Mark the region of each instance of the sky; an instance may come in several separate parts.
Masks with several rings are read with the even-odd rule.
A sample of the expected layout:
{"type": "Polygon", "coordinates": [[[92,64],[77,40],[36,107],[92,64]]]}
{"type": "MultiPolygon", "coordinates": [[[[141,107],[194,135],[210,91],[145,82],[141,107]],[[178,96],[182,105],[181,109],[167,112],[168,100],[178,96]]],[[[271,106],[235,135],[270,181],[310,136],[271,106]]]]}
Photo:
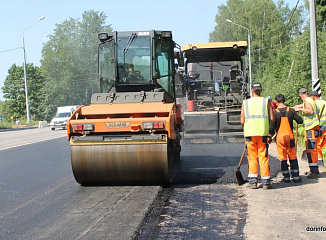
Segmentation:
{"type": "MultiPolygon", "coordinates": [[[[53,34],[57,24],[60,24],[71,17],[75,19],[81,19],[84,11],[92,10],[103,12],[107,15],[106,25],[111,25],[114,31],[143,30],[172,30],[174,41],[181,46],[190,43],[204,43],[209,41],[209,33],[214,31],[215,24],[215,16],[220,5],[226,5],[227,0],[165,0],[161,1],[155,0],[71,0],[58,0],[54,1],[42,0],[1,0],[0,17],[1,28],[0,29],[0,101],[5,100],[1,89],[10,68],[14,64],[21,67],[23,63],[22,37],[24,32],[25,49],[27,58],[26,62],[31,63],[35,66],[40,66],[41,53],[43,45],[48,41],[48,36],[53,34]],[[42,20],[38,21],[41,16],[46,17],[42,20]]],[[[284,0],[291,7],[296,6],[297,0],[284,0]]],[[[299,5],[303,5],[303,0],[301,0],[299,5]]]]}

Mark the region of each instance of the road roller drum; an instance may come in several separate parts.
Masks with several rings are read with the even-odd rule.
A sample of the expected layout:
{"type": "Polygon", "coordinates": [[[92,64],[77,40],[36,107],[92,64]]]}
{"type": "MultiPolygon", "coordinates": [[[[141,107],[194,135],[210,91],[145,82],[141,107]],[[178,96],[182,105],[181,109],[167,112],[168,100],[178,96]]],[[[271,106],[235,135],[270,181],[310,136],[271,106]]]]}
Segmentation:
{"type": "Polygon", "coordinates": [[[171,183],[173,178],[173,172],[175,168],[174,164],[176,164],[174,160],[172,147],[166,143],[160,143],[158,144],[126,144],[94,145],[89,145],[71,146],[71,162],[74,175],[77,182],[83,185],[94,184],[126,184],[149,183],[171,183]]]}

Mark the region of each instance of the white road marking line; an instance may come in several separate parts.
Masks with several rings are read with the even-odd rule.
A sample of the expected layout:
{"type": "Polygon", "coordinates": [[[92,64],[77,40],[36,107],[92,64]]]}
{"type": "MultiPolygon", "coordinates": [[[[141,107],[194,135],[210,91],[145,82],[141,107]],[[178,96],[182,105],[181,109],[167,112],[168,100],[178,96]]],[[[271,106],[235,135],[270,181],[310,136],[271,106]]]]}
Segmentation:
{"type": "Polygon", "coordinates": [[[0,151],[9,149],[22,146],[28,145],[36,143],[50,140],[63,137],[65,136],[58,136],[56,137],[55,137],[47,139],[43,139],[31,142],[21,144],[8,147],[2,148],[0,148],[0,151]]]}

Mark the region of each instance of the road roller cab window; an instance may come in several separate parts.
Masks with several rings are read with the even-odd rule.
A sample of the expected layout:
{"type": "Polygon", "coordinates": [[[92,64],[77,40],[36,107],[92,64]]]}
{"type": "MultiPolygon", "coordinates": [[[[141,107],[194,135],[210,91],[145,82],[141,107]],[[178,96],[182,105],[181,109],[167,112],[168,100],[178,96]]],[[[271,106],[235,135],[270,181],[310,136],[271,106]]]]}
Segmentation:
{"type": "Polygon", "coordinates": [[[112,39],[108,41],[100,44],[99,47],[99,62],[98,67],[99,65],[99,70],[100,84],[101,92],[109,92],[113,86],[115,82],[115,75],[114,46],[114,40],[112,39]]]}
{"type": "Polygon", "coordinates": [[[151,47],[150,36],[138,36],[137,33],[132,33],[128,36],[124,37],[119,37],[117,43],[118,72],[118,76],[117,81],[118,84],[147,84],[151,83],[150,71],[151,47]]]}
{"type": "Polygon", "coordinates": [[[171,32],[143,31],[145,32],[112,32],[99,39],[103,42],[99,46],[99,74],[100,78],[101,92],[106,93],[110,92],[139,91],[151,91],[155,88],[164,90],[175,98],[174,85],[174,44],[171,32]]]}
{"type": "Polygon", "coordinates": [[[155,53],[154,59],[156,60],[154,66],[154,76],[157,80],[157,83],[165,89],[170,95],[174,97],[175,96],[174,83],[174,54],[173,49],[174,43],[171,38],[157,38],[159,39],[154,39],[154,43],[155,53]]]}

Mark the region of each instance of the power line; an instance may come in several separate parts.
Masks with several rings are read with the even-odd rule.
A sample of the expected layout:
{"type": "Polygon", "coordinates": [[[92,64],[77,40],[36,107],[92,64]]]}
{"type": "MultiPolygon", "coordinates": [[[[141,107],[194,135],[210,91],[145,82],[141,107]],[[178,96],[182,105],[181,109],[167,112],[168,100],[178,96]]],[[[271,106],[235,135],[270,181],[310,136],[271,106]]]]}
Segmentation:
{"type": "Polygon", "coordinates": [[[272,46],[261,48],[253,49],[252,51],[254,52],[262,50],[271,49],[275,49],[279,46],[286,45],[290,43],[293,43],[297,40],[292,40],[287,42],[276,44],[272,46]]]}
{"type": "Polygon", "coordinates": [[[291,24],[292,18],[295,12],[300,1],[301,0],[298,0],[295,7],[293,8],[290,18],[286,27],[280,36],[280,38],[284,35],[285,31],[288,29],[290,22],[291,24]]]}
{"type": "Polygon", "coordinates": [[[22,49],[22,47],[20,47],[16,48],[7,50],[1,51],[0,52],[1,53],[7,52],[19,49],[22,49]]]}

